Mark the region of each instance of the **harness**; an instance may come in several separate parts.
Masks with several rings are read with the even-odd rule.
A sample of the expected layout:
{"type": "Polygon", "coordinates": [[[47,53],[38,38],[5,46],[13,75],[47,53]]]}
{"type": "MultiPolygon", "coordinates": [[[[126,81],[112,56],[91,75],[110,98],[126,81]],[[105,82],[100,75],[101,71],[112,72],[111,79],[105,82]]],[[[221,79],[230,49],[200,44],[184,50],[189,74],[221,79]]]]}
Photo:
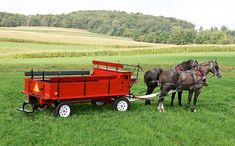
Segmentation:
{"type": "Polygon", "coordinates": [[[189,74],[191,75],[193,82],[194,85],[196,81],[195,82],[194,74],[193,73],[189,74]]]}
{"type": "Polygon", "coordinates": [[[174,71],[174,75],[173,76],[168,83],[163,83],[168,86],[174,86],[172,87],[177,88],[178,84],[177,86],[177,79],[179,75],[180,72],[185,71],[181,64],[180,64],[176,66],[175,65],[174,71]]]}
{"type": "Polygon", "coordinates": [[[195,67],[195,69],[196,71],[203,81],[206,80],[206,74],[204,68],[201,66],[197,66],[199,67],[195,67]]]}
{"type": "Polygon", "coordinates": [[[198,66],[193,69],[196,71],[196,74],[195,73],[191,73],[191,75],[193,82],[194,86],[196,84],[201,80],[205,82],[206,82],[206,75],[204,74],[206,74],[204,70],[201,66],[198,66]],[[200,76],[201,79],[196,82],[194,76],[194,74],[199,76],[200,76]]]}
{"type": "MultiPolygon", "coordinates": [[[[189,72],[192,78],[193,84],[194,85],[199,84],[197,83],[201,81],[206,82],[206,74],[204,69],[200,64],[198,67],[197,65],[194,69],[196,73],[194,73],[190,71],[189,72]],[[197,81],[196,80],[194,76],[195,75],[200,76],[201,79],[197,81]]],[[[179,73],[183,71],[185,71],[183,67],[181,66],[183,65],[178,65],[174,68],[174,72],[178,74],[179,77],[180,75],[179,73]]],[[[165,85],[175,86],[177,89],[178,84],[177,86],[177,80],[172,81],[172,79],[171,77],[170,83],[165,83],[165,85]]],[[[183,82],[182,84],[184,84],[183,82]]]]}
{"type": "Polygon", "coordinates": [[[181,66],[183,65],[177,65],[174,70],[174,71],[178,73],[178,72],[183,71],[185,71],[183,67],[181,66]]]}

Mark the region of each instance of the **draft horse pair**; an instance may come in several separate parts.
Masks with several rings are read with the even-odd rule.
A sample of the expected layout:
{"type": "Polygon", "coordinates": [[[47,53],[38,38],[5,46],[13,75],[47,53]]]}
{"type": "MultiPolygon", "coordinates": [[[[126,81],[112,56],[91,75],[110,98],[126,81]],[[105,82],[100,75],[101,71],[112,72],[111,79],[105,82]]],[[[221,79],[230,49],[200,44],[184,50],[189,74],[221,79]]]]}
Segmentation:
{"type": "MultiPolygon", "coordinates": [[[[182,94],[183,90],[185,90],[189,91],[187,105],[187,109],[189,109],[189,106],[194,92],[194,97],[193,101],[192,112],[196,111],[195,105],[196,107],[197,99],[201,92],[201,88],[208,85],[206,78],[206,77],[209,73],[210,72],[219,78],[223,77],[218,64],[215,60],[210,61],[200,64],[195,60],[189,60],[181,63],[177,65],[173,68],[168,70],[164,70],[160,68],[156,67],[151,69],[146,72],[144,76],[144,80],[147,86],[147,90],[146,95],[151,94],[154,90],[156,87],[160,86],[160,90],[161,90],[157,107],[158,112],[164,112],[164,104],[163,106],[164,97],[168,94],[170,90],[177,90],[178,94],[178,101],[179,106],[182,106],[181,100],[182,98],[182,94]]],[[[175,96],[176,93],[173,93],[171,97],[171,104],[169,105],[173,106],[173,103],[175,96]]],[[[144,104],[150,104],[150,100],[146,99],[146,103],[144,104]]]]}

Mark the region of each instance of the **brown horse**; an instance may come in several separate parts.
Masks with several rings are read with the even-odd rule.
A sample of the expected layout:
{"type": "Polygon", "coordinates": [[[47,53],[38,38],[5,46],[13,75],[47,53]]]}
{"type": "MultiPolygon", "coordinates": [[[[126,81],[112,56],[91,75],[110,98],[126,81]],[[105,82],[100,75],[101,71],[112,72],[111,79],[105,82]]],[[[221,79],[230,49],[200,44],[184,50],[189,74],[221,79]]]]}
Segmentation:
{"type": "MultiPolygon", "coordinates": [[[[160,74],[164,71],[160,68],[156,67],[145,72],[144,77],[144,81],[147,87],[146,95],[152,94],[155,88],[158,87],[158,82],[160,74]]],[[[172,70],[176,73],[174,74],[178,74],[178,72],[189,70],[197,66],[198,66],[198,62],[195,60],[188,60],[179,64],[173,69],[172,70]]],[[[181,101],[182,91],[179,91],[178,93],[179,105],[182,106],[181,101]]],[[[150,104],[150,100],[148,99],[147,98],[145,104],[148,105],[150,104]]],[[[172,94],[172,99],[176,98],[175,97],[175,93],[172,94]]],[[[173,105],[173,102],[170,104],[173,105]]]]}
{"type": "Polygon", "coordinates": [[[213,74],[219,78],[221,78],[222,74],[218,65],[216,61],[214,59],[213,61],[209,61],[200,65],[199,67],[195,67],[195,68],[189,71],[183,71],[178,73],[177,75],[173,76],[174,72],[170,70],[168,71],[163,71],[161,75],[159,77],[159,84],[161,88],[161,92],[159,98],[159,102],[157,108],[158,112],[164,112],[164,106],[163,104],[164,98],[168,93],[171,90],[176,88],[179,90],[188,90],[189,92],[187,106],[189,109],[189,105],[194,91],[194,99],[192,108],[192,112],[196,111],[195,107],[197,102],[198,96],[200,95],[201,89],[204,86],[205,82],[202,74],[208,75],[209,72],[213,73],[213,74]]]}

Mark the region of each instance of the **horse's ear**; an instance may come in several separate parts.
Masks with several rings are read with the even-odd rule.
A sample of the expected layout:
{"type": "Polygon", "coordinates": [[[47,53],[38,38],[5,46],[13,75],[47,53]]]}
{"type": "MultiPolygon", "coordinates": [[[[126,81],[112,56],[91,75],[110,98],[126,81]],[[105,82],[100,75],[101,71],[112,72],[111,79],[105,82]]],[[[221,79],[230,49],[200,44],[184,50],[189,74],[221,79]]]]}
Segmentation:
{"type": "Polygon", "coordinates": [[[198,65],[200,63],[194,58],[193,57],[194,63],[195,61],[198,65]]]}

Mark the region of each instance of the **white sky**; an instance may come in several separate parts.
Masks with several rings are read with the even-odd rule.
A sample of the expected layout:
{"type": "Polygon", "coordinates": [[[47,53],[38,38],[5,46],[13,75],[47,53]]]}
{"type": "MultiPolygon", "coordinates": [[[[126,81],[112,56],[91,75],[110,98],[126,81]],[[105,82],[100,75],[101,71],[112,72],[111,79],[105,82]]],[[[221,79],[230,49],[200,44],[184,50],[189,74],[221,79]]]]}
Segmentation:
{"type": "Polygon", "coordinates": [[[181,19],[186,20],[195,24],[199,29],[199,26],[203,26],[203,28],[209,28],[212,26],[221,27],[219,26],[225,25],[231,29],[235,29],[235,0],[0,0],[0,12],[8,12],[24,14],[55,14],[68,13],[73,11],[84,10],[121,10],[129,12],[140,12],[145,14],[149,14],[158,16],[160,15],[169,17],[173,17],[181,19]]]}

